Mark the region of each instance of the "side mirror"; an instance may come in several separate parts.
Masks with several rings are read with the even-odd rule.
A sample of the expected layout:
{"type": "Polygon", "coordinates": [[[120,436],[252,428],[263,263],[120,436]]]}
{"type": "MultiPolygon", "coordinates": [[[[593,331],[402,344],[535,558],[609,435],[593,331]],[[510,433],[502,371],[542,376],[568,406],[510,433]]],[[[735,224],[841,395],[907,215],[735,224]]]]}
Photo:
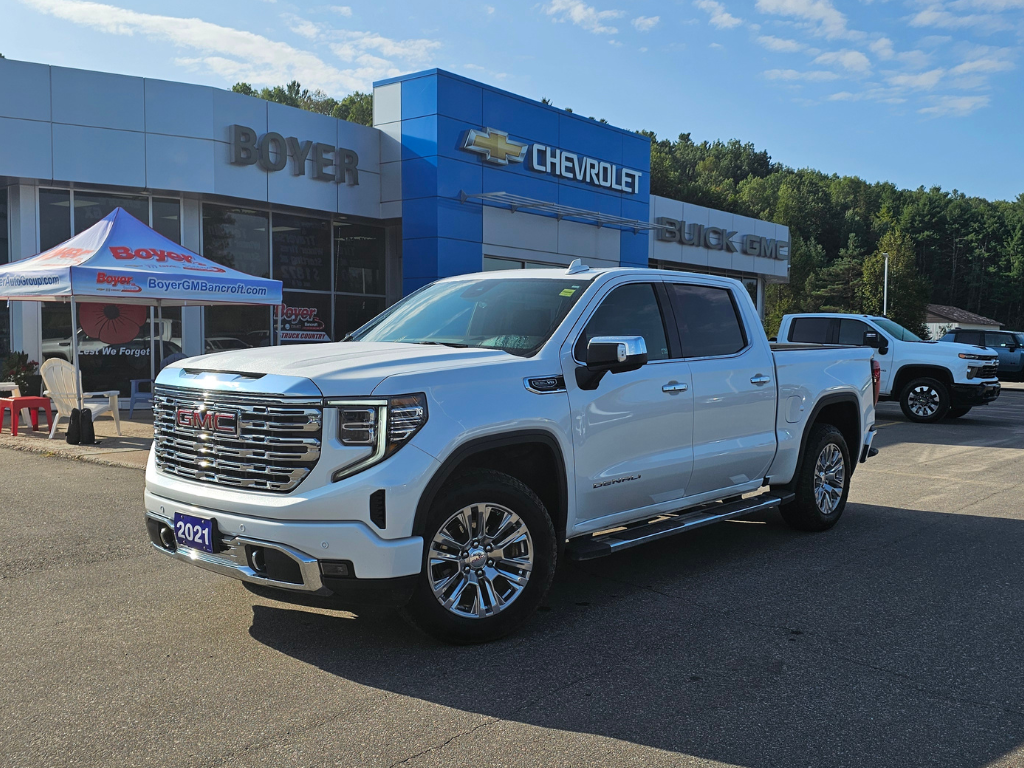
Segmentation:
{"type": "Polygon", "coordinates": [[[888,349],[888,343],[878,332],[872,331],[868,331],[864,333],[863,340],[863,346],[870,347],[876,349],[883,355],[887,353],[888,349]]]}
{"type": "Polygon", "coordinates": [[[588,343],[586,357],[586,365],[576,369],[577,384],[584,390],[596,389],[605,373],[618,373],[636,370],[647,363],[647,352],[645,340],[640,336],[593,337],[588,343]]]}

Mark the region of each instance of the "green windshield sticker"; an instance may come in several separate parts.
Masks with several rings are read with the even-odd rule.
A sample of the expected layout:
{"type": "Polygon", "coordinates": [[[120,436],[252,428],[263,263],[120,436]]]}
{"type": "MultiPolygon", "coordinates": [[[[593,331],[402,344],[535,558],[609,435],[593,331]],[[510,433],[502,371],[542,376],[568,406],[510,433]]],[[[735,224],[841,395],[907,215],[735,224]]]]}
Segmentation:
{"type": "Polygon", "coordinates": [[[571,297],[575,293],[575,289],[571,288],[567,288],[560,292],[559,296],[566,297],[571,297]]]}

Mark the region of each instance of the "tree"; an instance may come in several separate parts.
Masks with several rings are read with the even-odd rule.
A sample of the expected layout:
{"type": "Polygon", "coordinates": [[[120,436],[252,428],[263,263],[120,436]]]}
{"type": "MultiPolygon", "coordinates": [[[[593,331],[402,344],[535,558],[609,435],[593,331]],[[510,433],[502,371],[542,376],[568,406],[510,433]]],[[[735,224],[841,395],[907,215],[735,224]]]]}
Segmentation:
{"type": "Polygon", "coordinates": [[[887,317],[924,338],[928,335],[925,319],[928,300],[927,286],[918,273],[915,263],[914,243],[900,228],[893,228],[880,239],[877,250],[865,260],[863,268],[863,281],[862,292],[864,311],[870,314],[881,315],[883,310],[885,252],[889,254],[888,283],[888,306],[887,317]]]}
{"type": "Polygon", "coordinates": [[[372,125],[372,94],[356,91],[339,101],[329,96],[319,89],[312,92],[302,88],[299,82],[293,80],[285,86],[264,87],[258,91],[249,83],[239,82],[232,87],[231,91],[286,105],[368,126],[372,125]]]}

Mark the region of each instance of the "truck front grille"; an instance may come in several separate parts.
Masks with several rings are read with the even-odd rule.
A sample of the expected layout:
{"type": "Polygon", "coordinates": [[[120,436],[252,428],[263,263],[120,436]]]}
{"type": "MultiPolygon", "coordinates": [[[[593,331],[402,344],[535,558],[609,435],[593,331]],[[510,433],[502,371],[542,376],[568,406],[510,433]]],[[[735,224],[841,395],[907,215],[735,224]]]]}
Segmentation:
{"type": "Polygon", "coordinates": [[[996,377],[998,372],[998,362],[994,362],[980,367],[976,378],[985,379],[996,377]]]}
{"type": "Polygon", "coordinates": [[[288,398],[272,395],[237,394],[157,385],[154,389],[155,462],[161,472],[194,481],[242,489],[283,493],[293,490],[311,472],[320,457],[322,434],[322,405],[319,399],[288,398]]]}

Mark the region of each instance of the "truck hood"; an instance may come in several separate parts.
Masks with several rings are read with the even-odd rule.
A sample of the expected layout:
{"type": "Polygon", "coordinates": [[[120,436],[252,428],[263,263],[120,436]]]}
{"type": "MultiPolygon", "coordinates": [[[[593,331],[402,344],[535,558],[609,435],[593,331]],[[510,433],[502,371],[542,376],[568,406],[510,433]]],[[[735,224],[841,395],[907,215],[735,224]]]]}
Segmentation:
{"type": "MultiPolygon", "coordinates": [[[[159,377],[160,383],[175,384],[181,369],[282,377],[299,377],[311,380],[326,397],[368,395],[388,376],[507,361],[511,362],[519,359],[503,351],[477,348],[458,348],[417,344],[392,343],[345,342],[320,344],[254,348],[203,355],[182,360],[169,366],[159,377]]],[[[249,388],[253,391],[259,390],[259,385],[254,382],[249,388]]]]}

